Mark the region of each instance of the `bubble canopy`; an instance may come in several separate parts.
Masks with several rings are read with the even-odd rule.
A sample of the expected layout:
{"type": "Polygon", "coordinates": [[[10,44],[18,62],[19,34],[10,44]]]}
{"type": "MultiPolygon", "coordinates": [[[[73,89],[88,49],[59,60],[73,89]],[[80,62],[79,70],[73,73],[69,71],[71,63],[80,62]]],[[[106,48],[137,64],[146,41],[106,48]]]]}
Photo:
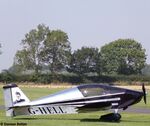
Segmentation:
{"type": "Polygon", "coordinates": [[[95,84],[90,84],[92,85],[84,85],[78,86],[79,91],[81,92],[84,97],[88,97],[93,96],[103,95],[107,93],[107,94],[110,93],[117,93],[118,92],[117,88],[114,90],[112,90],[113,87],[110,88],[110,86],[95,84]]]}

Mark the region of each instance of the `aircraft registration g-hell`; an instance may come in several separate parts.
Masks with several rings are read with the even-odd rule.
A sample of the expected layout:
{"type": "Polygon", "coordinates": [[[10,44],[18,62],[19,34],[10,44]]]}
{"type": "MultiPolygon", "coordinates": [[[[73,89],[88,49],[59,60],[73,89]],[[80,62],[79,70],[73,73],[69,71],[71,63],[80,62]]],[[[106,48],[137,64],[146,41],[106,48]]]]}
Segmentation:
{"type": "Polygon", "coordinates": [[[79,113],[97,111],[112,109],[114,110],[114,113],[106,114],[107,115],[102,115],[100,119],[102,120],[109,121],[119,121],[121,117],[121,116],[118,112],[119,108],[124,110],[128,108],[128,107],[141,101],[142,97],[144,97],[144,101],[146,104],[146,91],[143,83],[142,88],[142,92],[111,86],[104,84],[88,84],[82,85],[68,89],[43,97],[33,101],[30,101],[26,96],[16,84],[9,84],[3,87],[4,91],[4,98],[5,102],[6,116],[10,116],[29,115],[37,115],[58,114],[66,114],[79,113]]]}

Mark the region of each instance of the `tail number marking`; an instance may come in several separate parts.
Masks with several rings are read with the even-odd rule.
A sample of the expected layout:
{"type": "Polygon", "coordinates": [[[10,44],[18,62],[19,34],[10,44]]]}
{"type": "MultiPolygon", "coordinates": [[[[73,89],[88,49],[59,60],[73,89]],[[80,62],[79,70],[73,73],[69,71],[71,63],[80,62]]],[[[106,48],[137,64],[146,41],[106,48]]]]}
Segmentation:
{"type": "Polygon", "coordinates": [[[54,107],[50,106],[47,106],[49,107],[42,106],[44,107],[32,107],[28,108],[28,112],[33,115],[46,114],[63,114],[67,113],[67,112],[63,110],[63,108],[59,106],[54,106],[56,107],[52,106],[54,107]]]}

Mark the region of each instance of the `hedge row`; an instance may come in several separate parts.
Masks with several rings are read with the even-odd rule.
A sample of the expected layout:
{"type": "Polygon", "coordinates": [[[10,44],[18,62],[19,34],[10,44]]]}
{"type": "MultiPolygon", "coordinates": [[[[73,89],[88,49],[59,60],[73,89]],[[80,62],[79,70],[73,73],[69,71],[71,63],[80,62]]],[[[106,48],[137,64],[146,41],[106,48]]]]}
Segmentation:
{"type": "Polygon", "coordinates": [[[47,74],[33,75],[35,74],[27,75],[20,75],[8,74],[4,73],[6,74],[0,74],[0,82],[6,83],[15,82],[28,82],[41,83],[48,84],[46,83],[57,82],[62,82],[75,84],[84,83],[112,83],[118,81],[128,82],[129,83],[133,81],[144,82],[150,82],[150,76],[131,75],[130,76],[120,75],[113,75],[105,76],[107,75],[97,76],[80,76],[68,74],[56,74],[58,75],[47,74]]]}

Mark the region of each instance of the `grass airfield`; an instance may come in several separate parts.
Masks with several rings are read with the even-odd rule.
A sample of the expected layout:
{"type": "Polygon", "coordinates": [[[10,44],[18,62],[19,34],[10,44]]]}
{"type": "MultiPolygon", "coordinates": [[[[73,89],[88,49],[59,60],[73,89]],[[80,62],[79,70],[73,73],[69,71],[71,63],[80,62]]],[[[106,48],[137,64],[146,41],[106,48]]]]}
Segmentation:
{"type": "MultiPolygon", "coordinates": [[[[111,125],[110,126],[114,125],[115,126],[134,126],[132,125],[141,126],[149,126],[150,124],[150,114],[135,113],[123,112],[121,113],[122,117],[120,122],[119,123],[107,122],[101,122],[99,121],[99,117],[104,114],[111,113],[108,111],[99,112],[89,113],[74,114],[62,115],[53,115],[35,116],[20,116],[12,118],[11,117],[7,117],[5,116],[5,112],[4,110],[0,110],[0,126],[4,123],[16,124],[17,126],[17,123],[26,123],[27,125],[28,126],[38,126],[36,125],[43,126],[64,126],[68,125],[75,126],[91,126],[91,125],[95,126],[100,125],[107,126],[111,125]]],[[[26,95],[28,96],[30,100],[33,100],[40,97],[65,89],[63,88],[38,88],[24,87],[22,88],[21,88],[26,95]]],[[[141,108],[146,108],[150,109],[150,105],[149,100],[150,102],[150,90],[146,92],[148,92],[147,99],[147,105],[145,105],[143,101],[142,101],[132,107],[141,108]]],[[[4,105],[2,88],[0,88],[0,106],[3,105],[4,105]]]]}

